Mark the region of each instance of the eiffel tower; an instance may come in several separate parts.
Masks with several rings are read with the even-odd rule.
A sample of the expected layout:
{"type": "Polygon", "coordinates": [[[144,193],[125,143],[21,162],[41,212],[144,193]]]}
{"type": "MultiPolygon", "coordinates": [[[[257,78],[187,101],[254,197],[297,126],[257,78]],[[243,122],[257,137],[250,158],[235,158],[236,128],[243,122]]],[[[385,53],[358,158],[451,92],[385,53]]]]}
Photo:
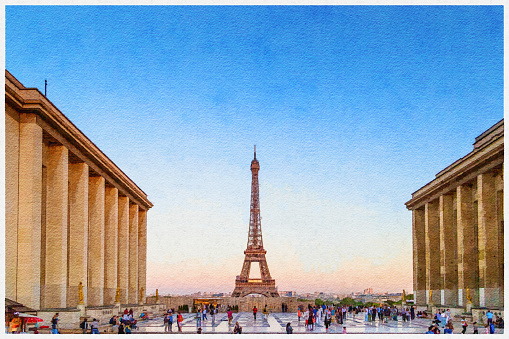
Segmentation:
{"type": "Polygon", "coordinates": [[[236,276],[235,287],[231,297],[242,297],[252,293],[262,294],[267,297],[280,297],[275,286],[275,280],[271,278],[265,256],[266,252],[263,247],[260,212],[259,195],[258,172],[260,168],[258,160],[256,158],[256,145],[254,148],[254,159],[251,163],[252,180],[251,191],[250,221],[247,248],[244,252],[245,258],[240,276],[236,276]],[[250,271],[252,262],[258,262],[260,269],[260,279],[249,279],[250,271]]]}

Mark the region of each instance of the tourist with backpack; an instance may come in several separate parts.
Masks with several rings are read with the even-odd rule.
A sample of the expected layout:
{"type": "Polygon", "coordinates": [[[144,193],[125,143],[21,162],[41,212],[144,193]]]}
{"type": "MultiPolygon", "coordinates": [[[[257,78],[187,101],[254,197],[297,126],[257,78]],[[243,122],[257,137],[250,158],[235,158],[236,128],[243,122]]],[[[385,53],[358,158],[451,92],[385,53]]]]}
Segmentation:
{"type": "Polygon", "coordinates": [[[80,324],[80,328],[83,330],[83,334],[86,334],[88,329],[88,325],[87,318],[84,318],[82,322],[80,324]]]}

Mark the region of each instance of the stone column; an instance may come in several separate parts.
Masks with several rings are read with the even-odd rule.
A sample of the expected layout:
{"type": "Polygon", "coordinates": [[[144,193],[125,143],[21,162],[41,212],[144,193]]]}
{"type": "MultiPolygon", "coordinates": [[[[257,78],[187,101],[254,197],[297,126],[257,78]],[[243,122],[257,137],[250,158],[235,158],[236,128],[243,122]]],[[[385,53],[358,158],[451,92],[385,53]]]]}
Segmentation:
{"type": "Polygon", "coordinates": [[[104,275],[104,236],[105,214],[105,179],[100,176],[91,176],[89,179],[89,221],[88,244],[88,306],[103,306],[104,275]]]}
{"type": "Polygon", "coordinates": [[[481,307],[495,307],[499,305],[499,271],[500,269],[498,259],[499,255],[503,255],[499,251],[499,235],[497,221],[496,196],[494,173],[492,171],[478,175],[477,180],[478,212],[478,228],[479,250],[479,303],[481,307]]]}
{"type": "Polygon", "coordinates": [[[129,255],[129,199],[125,196],[119,196],[118,201],[118,241],[117,282],[117,286],[120,291],[120,304],[127,304],[128,302],[129,255]]]}
{"type": "Polygon", "coordinates": [[[110,305],[114,304],[117,285],[118,236],[118,214],[119,210],[118,203],[118,189],[109,185],[105,189],[105,240],[104,253],[105,259],[104,296],[103,304],[110,305]]]}
{"type": "Polygon", "coordinates": [[[46,216],[45,231],[46,237],[45,246],[45,268],[44,277],[45,283],[42,289],[44,304],[42,308],[66,308],[67,282],[67,250],[68,204],[68,151],[66,147],[61,145],[48,146],[47,165],[47,175],[46,216]]]}
{"type": "Polygon", "coordinates": [[[453,306],[457,305],[458,276],[457,257],[457,223],[455,219],[455,212],[453,205],[454,196],[450,194],[440,196],[439,202],[440,208],[440,241],[441,277],[442,283],[441,300],[440,304],[443,305],[453,306]]]}
{"type": "Polygon", "coordinates": [[[431,304],[429,297],[429,291],[432,290],[432,296],[433,304],[437,304],[440,300],[440,239],[439,234],[440,230],[439,221],[439,200],[438,199],[425,203],[425,230],[426,238],[425,236],[426,254],[426,288],[427,298],[426,300],[427,304],[431,304]]]}
{"type": "Polygon", "coordinates": [[[413,264],[413,275],[414,297],[415,303],[421,305],[426,304],[426,265],[425,242],[425,213],[424,208],[412,210],[412,214],[413,254],[414,261],[413,264]]]}
{"type": "Polygon", "coordinates": [[[19,149],[19,214],[17,236],[18,246],[17,283],[17,302],[21,303],[30,308],[40,309],[40,274],[41,242],[42,178],[42,128],[36,124],[36,114],[20,113],[19,149]]]}
{"type": "Polygon", "coordinates": [[[131,204],[129,207],[129,256],[128,260],[129,266],[129,281],[128,285],[129,285],[128,299],[130,304],[138,304],[138,294],[139,290],[138,283],[138,204],[131,204]]]}
{"type": "Polygon", "coordinates": [[[73,163],[69,164],[69,230],[68,267],[69,283],[67,298],[67,307],[76,307],[79,301],[79,283],[82,282],[83,286],[84,304],[87,305],[87,264],[88,242],[88,196],[89,174],[89,166],[85,163],[73,163]]]}
{"type": "Polygon", "coordinates": [[[457,196],[457,226],[458,260],[458,306],[466,306],[468,301],[466,298],[466,288],[469,288],[471,296],[475,305],[478,305],[478,296],[477,292],[478,286],[478,253],[476,223],[474,221],[474,209],[472,184],[464,184],[456,188],[457,196]]]}
{"type": "Polygon", "coordinates": [[[146,290],[146,269],[147,247],[147,211],[140,209],[138,215],[138,226],[139,224],[138,233],[138,289],[143,288],[144,296],[147,296],[148,294],[146,290]]]}
{"type": "Polygon", "coordinates": [[[16,301],[17,280],[18,248],[18,211],[19,187],[18,183],[19,175],[19,160],[20,132],[19,115],[6,105],[5,124],[5,297],[16,301]]]}

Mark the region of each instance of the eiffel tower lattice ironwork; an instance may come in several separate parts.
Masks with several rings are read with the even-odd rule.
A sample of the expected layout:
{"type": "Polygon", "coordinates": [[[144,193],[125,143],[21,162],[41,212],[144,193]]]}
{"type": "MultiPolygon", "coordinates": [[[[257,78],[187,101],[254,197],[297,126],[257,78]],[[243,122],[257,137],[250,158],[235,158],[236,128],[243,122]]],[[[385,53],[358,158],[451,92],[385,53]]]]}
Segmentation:
{"type": "Polygon", "coordinates": [[[256,145],[254,151],[254,159],[251,163],[252,180],[251,191],[250,218],[249,230],[247,248],[244,252],[245,258],[240,276],[237,276],[235,283],[235,288],[232,294],[233,297],[242,297],[252,293],[262,294],[267,297],[278,297],[279,295],[275,286],[275,280],[271,278],[265,255],[266,251],[263,247],[260,212],[259,193],[258,172],[260,168],[258,160],[256,158],[256,145]],[[260,270],[260,279],[249,279],[252,262],[258,262],[260,270]]]}

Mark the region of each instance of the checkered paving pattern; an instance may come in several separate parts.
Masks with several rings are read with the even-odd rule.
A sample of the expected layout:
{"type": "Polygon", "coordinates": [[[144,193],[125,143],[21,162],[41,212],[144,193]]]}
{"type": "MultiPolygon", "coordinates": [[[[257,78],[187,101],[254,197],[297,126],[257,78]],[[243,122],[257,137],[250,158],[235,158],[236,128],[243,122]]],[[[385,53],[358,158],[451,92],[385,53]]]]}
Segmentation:
{"type": "MultiPolygon", "coordinates": [[[[348,315],[343,324],[333,323],[327,332],[322,320],[311,330],[307,329],[303,318],[299,321],[296,313],[271,313],[266,320],[261,313],[257,314],[257,318],[255,321],[252,313],[244,312],[233,314],[233,320],[231,326],[228,325],[228,321],[226,313],[220,313],[216,315],[214,323],[208,314],[208,320],[201,320],[202,333],[232,333],[235,323],[238,322],[242,328],[244,333],[286,333],[286,324],[290,322],[294,333],[321,334],[319,333],[342,333],[344,325],[346,328],[347,333],[370,334],[370,333],[393,334],[421,334],[426,332],[428,327],[431,323],[431,319],[415,319],[412,321],[405,322],[398,318],[398,321],[390,320],[386,322],[382,322],[378,320],[370,322],[364,321],[364,315],[358,314],[355,318],[348,315]]],[[[163,317],[156,318],[138,323],[138,329],[132,333],[164,333],[164,328],[163,317]]],[[[182,332],[189,333],[196,333],[198,327],[195,314],[183,314],[184,320],[182,324],[182,332]]],[[[454,323],[454,333],[461,333],[461,323],[458,321],[454,323]]],[[[174,321],[172,333],[178,333],[177,325],[174,321]]],[[[467,334],[473,332],[471,324],[467,329],[467,334]]],[[[496,334],[503,333],[503,329],[496,329],[496,334]]],[[[479,328],[479,332],[483,333],[484,328],[479,328]]]]}

